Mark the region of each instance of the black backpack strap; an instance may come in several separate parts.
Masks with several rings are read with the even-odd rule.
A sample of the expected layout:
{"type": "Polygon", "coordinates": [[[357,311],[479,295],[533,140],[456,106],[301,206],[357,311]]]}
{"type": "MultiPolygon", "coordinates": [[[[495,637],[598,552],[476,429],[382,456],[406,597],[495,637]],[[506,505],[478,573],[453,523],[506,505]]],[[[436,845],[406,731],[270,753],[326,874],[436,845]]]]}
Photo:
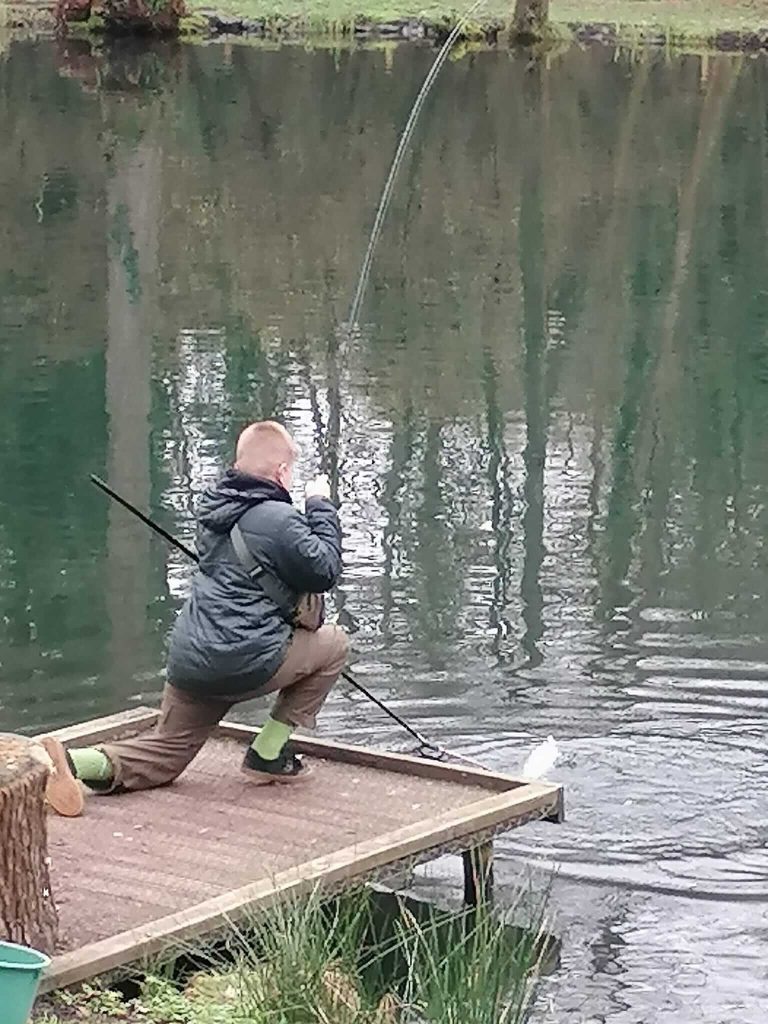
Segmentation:
{"type": "Polygon", "coordinates": [[[264,592],[278,607],[286,621],[293,624],[295,619],[297,602],[295,594],[271,571],[264,564],[247,544],[238,523],[235,523],[229,534],[235,554],[238,560],[252,581],[259,586],[264,592]]]}

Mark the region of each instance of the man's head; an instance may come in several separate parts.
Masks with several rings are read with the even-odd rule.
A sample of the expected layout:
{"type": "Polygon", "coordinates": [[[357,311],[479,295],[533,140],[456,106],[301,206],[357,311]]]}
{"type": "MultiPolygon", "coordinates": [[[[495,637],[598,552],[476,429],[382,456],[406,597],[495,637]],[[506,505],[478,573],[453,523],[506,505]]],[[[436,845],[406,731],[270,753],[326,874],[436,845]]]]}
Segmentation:
{"type": "Polygon", "coordinates": [[[279,423],[272,421],[262,421],[251,424],[242,431],[237,441],[235,468],[250,475],[275,481],[288,490],[292,486],[294,465],[298,454],[298,448],[288,431],[279,423]]]}

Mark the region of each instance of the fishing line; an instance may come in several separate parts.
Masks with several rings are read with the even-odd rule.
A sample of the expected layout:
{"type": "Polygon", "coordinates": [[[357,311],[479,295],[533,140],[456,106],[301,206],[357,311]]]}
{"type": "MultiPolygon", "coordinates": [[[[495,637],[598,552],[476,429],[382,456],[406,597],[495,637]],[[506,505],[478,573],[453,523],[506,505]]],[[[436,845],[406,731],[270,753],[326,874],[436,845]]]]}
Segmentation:
{"type": "MultiPolygon", "coordinates": [[[[422,109],[441,69],[471,16],[487,0],[475,0],[458,20],[441,47],[416,97],[401,135],[383,188],[370,234],[347,323],[341,326],[347,336],[355,331],[375,252],[392,196],[395,182],[422,109]]],[[[449,752],[444,747],[429,740],[355,679],[347,672],[343,672],[342,677],[389,716],[419,743],[418,752],[420,756],[435,758],[440,760],[452,757],[474,767],[484,769],[483,765],[473,759],[449,752]]],[[[321,447],[326,450],[322,461],[327,462],[329,458],[327,443],[323,445],[321,436],[321,447]]]]}

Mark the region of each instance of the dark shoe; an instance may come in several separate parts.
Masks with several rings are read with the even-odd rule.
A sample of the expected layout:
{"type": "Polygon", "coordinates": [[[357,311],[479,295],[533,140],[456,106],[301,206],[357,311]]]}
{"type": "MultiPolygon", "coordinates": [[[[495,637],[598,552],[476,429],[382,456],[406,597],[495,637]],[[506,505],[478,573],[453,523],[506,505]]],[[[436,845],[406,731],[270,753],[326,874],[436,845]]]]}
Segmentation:
{"type": "Polygon", "coordinates": [[[46,800],[53,810],[61,816],[76,817],[82,813],[84,805],[83,790],[76,776],[72,760],[60,741],[53,737],[45,737],[41,742],[52,763],[46,786],[46,800]]]}
{"type": "Polygon", "coordinates": [[[273,783],[291,783],[306,779],[311,774],[311,770],[293,751],[290,746],[286,746],[280,755],[275,760],[267,760],[259,756],[251,746],[247,749],[242,766],[242,770],[255,784],[262,785],[273,783]]]}

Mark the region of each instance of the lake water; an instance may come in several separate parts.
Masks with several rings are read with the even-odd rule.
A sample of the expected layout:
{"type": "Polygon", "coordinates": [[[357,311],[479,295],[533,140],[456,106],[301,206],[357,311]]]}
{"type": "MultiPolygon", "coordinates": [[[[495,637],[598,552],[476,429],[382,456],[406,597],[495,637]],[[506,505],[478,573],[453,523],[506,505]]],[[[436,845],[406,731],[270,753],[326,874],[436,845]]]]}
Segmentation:
{"type": "MultiPolygon", "coordinates": [[[[534,743],[553,733],[563,754],[553,775],[567,786],[568,823],[527,827],[499,843],[500,889],[510,895],[522,864],[557,870],[551,907],[563,946],[561,970],[542,989],[535,1019],[556,1024],[758,1024],[768,1017],[768,503],[767,66],[765,60],[567,49],[538,66],[503,52],[472,53],[447,64],[427,106],[396,189],[356,331],[344,330],[373,215],[402,123],[433,56],[428,49],[278,49],[220,45],[92,55],[83,43],[16,43],[0,54],[0,714],[2,728],[29,732],[155,700],[162,685],[164,639],[188,584],[190,565],[98,493],[87,478],[95,471],[189,542],[195,494],[229,457],[238,428],[253,417],[280,415],[301,438],[303,480],[321,464],[330,470],[343,502],[347,571],[333,606],[354,634],[354,670],[430,736],[495,768],[515,771],[534,743]]],[[[322,722],[323,734],[401,749],[408,741],[376,709],[340,688],[322,722]]],[[[448,895],[457,883],[456,864],[440,862],[422,883],[448,895]]]]}

